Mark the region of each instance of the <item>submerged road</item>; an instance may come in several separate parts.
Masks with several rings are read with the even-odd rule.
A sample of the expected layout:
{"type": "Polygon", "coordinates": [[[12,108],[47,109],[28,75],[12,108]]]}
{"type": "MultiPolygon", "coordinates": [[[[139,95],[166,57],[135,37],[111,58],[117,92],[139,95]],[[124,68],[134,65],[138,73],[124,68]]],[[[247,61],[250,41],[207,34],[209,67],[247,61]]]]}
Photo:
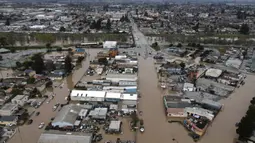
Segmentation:
{"type": "MultiPolygon", "coordinates": [[[[163,105],[162,92],[158,87],[157,80],[157,74],[154,65],[154,61],[152,57],[148,57],[148,52],[156,53],[150,46],[146,38],[139,30],[133,22],[133,35],[136,40],[136,45],[140,48],[136,48],[137,52],[141,54],[139,58],[139,90],[141,94],[141,98],[139,100],[138,110],[143,112],[142,117],[140,117],[144,120],[145,130],[144,134],[138,133],[137,138],[137,143],[152,143],[156,142],[165,143],[178,143],[180,139],[184,139],[185,141],[192,141],[187,135],[183,127],[178,124],[169,124],[166,119],[163,105]]],[[[182,143],[188,143],[184,142],[182,143]]]]}
{"type": "MultiPolygon", "coordinates": [[[[189,137],[187,132],[182,125],[177,124],[173,123],[171,124],[167,123],[166,118],[164,111],[162,98],[162,94],[160,90],[157,86],[157,77],[152,58],[146,56],[146,51],[153,51],[147,41],[146,37],[138,30],[137,26],[133,22],[133,36],[136,37],[136,45],[141,48],[135,48],[141,55],[139,58],[139,89],[141,94],[141,98],[139,101],[138,110],[143,112],[142,119],[143,117],[145,128],[144,134],[138,133],[137,139],[137,143],[151,143],[155,142],[166,143],[194,143],[194,141],[189,137]]],[[[233,143],[233,139],[237,136],[236,131],[235,123],[240,121],[240,120],[245,114],[250,104],[250,100],[254,97],[255,89],[253,85],[255,82],[255,76],[248,75],[245,81],[247,83],[238,89],[228,98],[220,101],[224,106],[224,110],[218,114],[212,124],[208,129],[206,134],[202,138],[199,142],[204,143],[233,143]]]]}
{"type": "Polygon", "coordinates": [[[33,119],[33,123],[30,125],[24,125],[19,127],[17,133],[7,142],[10,143],[37,143],[38,140],[41,134],[44,130],[45,129],[38,129],[39,124],[44,121],[45,125],[47,125],[52,117],[55,117],[58,112],[58,110],[54,111],[52,111],[53,106],[57,103],[61,104],[66,103],[65,98],[65,97],[69,95],[69,89],[73,89],[74,84],[76,84],[81,78],[84,74],[89,65],[89,59],[92,59],[96,55],[99,50],[93,49],[94,50],[90,50],[90,58],[88,56],[87,59],[82,62],[82,66],[78,69],[74,70],[72,74],[71,74],[63,80],[63,86],[62,88],[56,87],[53,88],[53,91],[50,91],[47,93],[49,94],[53,92],[57,95],[55,97],[49,104],[45,103],[48,99],[37,109],[36,108],[36,112],[40,112],[40,116],[36,116],[32,115],[31,119],[33,119]]]}

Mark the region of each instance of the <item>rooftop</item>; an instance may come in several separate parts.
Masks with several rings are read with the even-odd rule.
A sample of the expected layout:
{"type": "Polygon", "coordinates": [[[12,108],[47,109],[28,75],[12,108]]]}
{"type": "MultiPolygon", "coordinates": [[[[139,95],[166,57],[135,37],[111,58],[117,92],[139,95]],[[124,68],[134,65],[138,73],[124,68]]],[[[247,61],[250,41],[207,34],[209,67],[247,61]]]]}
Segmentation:
{"type": "Polygon", "coordinates": [[[59,110],[61,111],[57,113],[57,115],[53,121],[52,124],[59,122],[66,122],[72,124],[74,124],[76,120],[76,119],[80,112],[83,108],[84,107],[72,104],[68,104],[70,105],[67,105],[61,108],[63,109],[59,110]]]}
{"type": "Polygon", "coordinates": [[[8,103],[4,105],[1,109],[2,110],[11,110],[19,105],[16,104],[8,103]]]}
{"type": "Polygon", "coordinates": [[[92,137],[92,135],[91,134],[87,134],[80,132],[71,132],[73,133],[58,131],[47,131],[43,133],[42,133],[37,143],[91,143],[92,137]]]}

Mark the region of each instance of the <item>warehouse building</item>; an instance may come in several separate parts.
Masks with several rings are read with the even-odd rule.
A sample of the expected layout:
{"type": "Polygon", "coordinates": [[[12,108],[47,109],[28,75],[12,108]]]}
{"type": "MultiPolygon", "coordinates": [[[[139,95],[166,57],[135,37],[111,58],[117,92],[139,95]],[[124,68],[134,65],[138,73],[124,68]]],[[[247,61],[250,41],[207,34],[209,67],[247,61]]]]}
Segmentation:
{"type": "Polygon", "coordinates": [[[43,133],[42,133],[37,143],[91,143],[92,141],[92,136],[91,134],[87,134],[82,132],[67,132],[52,130],[48,131],[47,131],[43,133]]]}
{"type": "Polygon", "coordinates": [[[72,104],[70,104],[65,106],[59,111],[61,112],[58,112],[56,117],[55,118],[52,122],[52,126],[59,126],[60,128],[67,127],[73,127],[75,123],[77,118],[79,115],[80,113],[83,117],[85,115],[81,113],[81,112],[83,108],[84,107],[76,105],[72,104]]]}
{"type": "Polygon", "coordinates": [[[104,91],[95,91],[79,90],[72,90],[71,95],[70,93],[71,100],[76,101],[90,101],[101,102],[105,100],[105,98],[106,92],[104,91]]]}

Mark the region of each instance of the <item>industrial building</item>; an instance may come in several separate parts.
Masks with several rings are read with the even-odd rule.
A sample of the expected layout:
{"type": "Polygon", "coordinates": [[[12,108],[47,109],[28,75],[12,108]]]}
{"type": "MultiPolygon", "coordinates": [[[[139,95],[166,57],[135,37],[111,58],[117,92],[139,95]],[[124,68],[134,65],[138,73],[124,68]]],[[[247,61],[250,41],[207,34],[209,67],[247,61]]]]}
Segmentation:
{"type": "Polygon", "coordinates": [[[85,109],[81,106],[76,105],[72,104],[70,104],[65,106],[59,111],[61,112],[58,112],[56,117],[55,118],[52,122],[52,126],[57,126],[61,128],[66,127],[73,127],[75,123],[78,116],[81,115],[81,117],[83,117],[87,116],[81,113],[86,113],[82,110],[85,109]]]}
{"type": "Polygon", "coordinates": [[[103,44],[103,48],[106,49],[113,49],[117,48],[117,41],[105,41],[103,44]]]}
{"type": "Polygon", "coordinates": [[[52,130],[48,131],[47,131],[43,133],[42,133],[37,143],[91,143],[92,141],[92,136],[91,134],[87,134],[82,132],[67,132],[52,130]]]}

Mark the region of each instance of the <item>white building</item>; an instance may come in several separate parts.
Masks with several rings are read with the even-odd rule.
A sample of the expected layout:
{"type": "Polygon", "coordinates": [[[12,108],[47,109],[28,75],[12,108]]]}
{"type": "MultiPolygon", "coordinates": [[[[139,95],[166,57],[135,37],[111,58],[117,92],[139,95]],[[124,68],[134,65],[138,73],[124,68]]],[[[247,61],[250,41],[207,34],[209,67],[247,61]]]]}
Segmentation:
{"type": "Polygon", "coordinates": [[[117,41],[105,41],[103,44],[103,48],[108,49],[117,48],[117,41]]]}
{"type": "Polygon", "coordinates": [[[29,26],[30,29],[39,30],[41,30],[47,28],[47,26],[43,25],[32,25],[34,26],[29,26]]]}
{"type": "Polygon", "coordinates": [[[122,100],[123,105],[132,106],[136,106],[137,105],[138,95],[136,94],[122,94],[121,98],[122,100]]]}
{"type": "Polygon", "coordinates": [[[194,84],[190,83],[184,83],[183,87],[183,91],[194,91],[195,89],[194,84]]]}
{"type": "Polygon", "coordinates": [[[22,95],[18,95],[14,97],[11,101],[13,104],[17,104],[21,106],[25,106],[24,105],[28,100],[28,96],[22,95]]]}
{"type": "Polygon", "coordinates": [[[72,90],[71,95],[70,93],[71,100],[76,101],[97,101],[101,102],[105,100],[105,98],[106,92],[104,91],[95,91],[79,90],[72,90]]]}

